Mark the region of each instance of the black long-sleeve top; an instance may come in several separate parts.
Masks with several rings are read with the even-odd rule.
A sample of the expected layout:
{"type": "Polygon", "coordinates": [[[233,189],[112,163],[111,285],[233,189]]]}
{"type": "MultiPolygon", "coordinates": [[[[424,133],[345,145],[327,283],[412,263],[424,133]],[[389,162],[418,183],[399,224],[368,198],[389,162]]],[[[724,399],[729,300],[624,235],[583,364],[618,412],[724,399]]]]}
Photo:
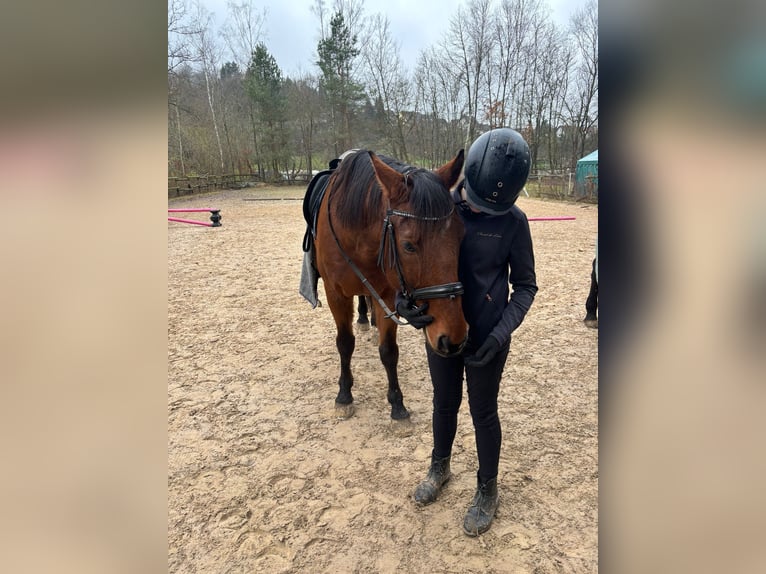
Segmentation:
{"type": "Polygon", "coordinates": [[[473,212],[460,197],[460,186],[452,195],[465,227],[465,236],[461,244],[459,260],[459,277],[464,286],[463,311],[469,326],[469,338],[473,345],[480,346],[491,335],[502,345],[509,341],[514,330],[519,327],[531,306],[538,288],[536,280],[533,248],[527,216],[515,205],[509,213],[502,215],[491,215],[473,212]]]}

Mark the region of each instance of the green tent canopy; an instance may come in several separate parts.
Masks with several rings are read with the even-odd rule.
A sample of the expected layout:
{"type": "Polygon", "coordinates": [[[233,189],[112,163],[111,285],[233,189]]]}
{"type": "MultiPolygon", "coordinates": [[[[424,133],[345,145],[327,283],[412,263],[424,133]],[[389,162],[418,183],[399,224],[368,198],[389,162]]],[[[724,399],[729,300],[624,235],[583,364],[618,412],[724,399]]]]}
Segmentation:
{"type": "Polygon", "coordinates": [[[578,160],[576,167],[574,195],[578,198],[586,197],[596,199],[598,198],[598,149],[578,160]]]}

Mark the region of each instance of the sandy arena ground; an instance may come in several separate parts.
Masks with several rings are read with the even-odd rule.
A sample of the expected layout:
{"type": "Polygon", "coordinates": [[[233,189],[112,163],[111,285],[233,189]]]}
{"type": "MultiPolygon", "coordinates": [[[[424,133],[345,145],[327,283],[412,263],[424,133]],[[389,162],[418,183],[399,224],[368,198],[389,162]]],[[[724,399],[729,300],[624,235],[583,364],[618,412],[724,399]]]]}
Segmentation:
{"type": "MultiPolygon", "coordinates": [[[[529,217],[573,215],[576,221],[531,222],[540,291],[530,312],[514,338],[499,397],[504,437],[499,476],[501,504],[491,530],[477,539],[462,533],[462,518],[475,490],[476,452],[466,397],[463,403],[452,459],[453,477],[437,503],[417,509],[410,495],[429,467],[431,390],[421,333],[411,328],[399,328],[401,387],[414,424],[403,427],[390,422],[385,376],[372,331],[358,334],[352,365],[356,414],[348,420],[335,420],[333,408],[339,367],[332,316],[327,306],[315,309],[298,294],[304,228],[301,201],[272,199],[301,197],[303,189],[225,191],[173,200],[169,207],[220,207],[224,226],[214,229],[168,222],[168,564],[170,572],[315,573],[591,573],[597,571],[598,487],[597,402],[598,332],[582,324],[597,230],[597,207],[520,198],[519,204],[529,217]]],[[[188,214],[189,218],[207,219],[205,214],[188,214]]]]}

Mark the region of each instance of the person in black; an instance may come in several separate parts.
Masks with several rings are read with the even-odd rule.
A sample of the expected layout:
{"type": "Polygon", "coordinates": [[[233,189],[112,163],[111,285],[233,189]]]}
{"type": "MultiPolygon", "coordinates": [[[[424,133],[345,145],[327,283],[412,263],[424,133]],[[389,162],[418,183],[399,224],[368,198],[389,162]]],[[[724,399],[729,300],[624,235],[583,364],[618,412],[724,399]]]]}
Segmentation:
{"type": "MultiPolygon", "coordinates": [[[[519,327],[533,302],[537,289],[533,249],[527,216],[514,204],[526,182],[530,167],[529,147],[519,133],[508,128],[498,128],[482,134],[472,144],[466,157],[464,178],[452,193],[466,230],[459,254],[459,278],[465,289],[462,301],[464,314],[469,326],[468,337],[463,354],[453,357],[441,357],[426,345],[427,358],[434,391],[432,424],[434,445],[428,475],[415,489],[414,501],[422,506],[434,502],[450,476],[450,461],[465,377],[478,455],[477,490],[464,518],[463,529],[468,536],[476,536],[488,530],[498,507],[497,477],[502,436],[497,404],[501,376],[508,356],[512,333],[519,327]]],[[[417,328],[426,327],[432,320],[427,312],[427,304],[417,307],[399,297],[396,311],[417,328]]]]}
{"type": "Polygon", "coordinates": [[[586,316],[583,323],[588,327],[593,328],[598,328],[598,249],[598,239],[596,239],[596,256],[593,261],[592,266],[590,289],[585,305],[586,311],[586,316]]]}

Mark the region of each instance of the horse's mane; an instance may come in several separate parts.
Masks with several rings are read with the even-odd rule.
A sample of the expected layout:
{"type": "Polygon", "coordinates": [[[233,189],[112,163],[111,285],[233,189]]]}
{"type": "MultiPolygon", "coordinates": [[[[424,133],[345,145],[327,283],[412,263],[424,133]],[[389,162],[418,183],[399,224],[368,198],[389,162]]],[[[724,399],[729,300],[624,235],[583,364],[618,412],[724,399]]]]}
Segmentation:
{"type": "MultiPolygon", "coordinates": [[[[353,229],[363,229],[381,220],[382,214],[382,193],[373,169],[371,159],[367,150],[362,150],[345,158],[335,172],[332,184],[333,203],[336,207],[338,219],[345,227],[353,229]]],[[[402,174],[406,173],[413,185],[409,197],[410,206],[408,211],[421,218],[441,218],[449,214],[453,207],[453,203],[442,182],[435,173],[430,170],[410,166],[388,156],[378,155],[379,159],[402,174]]]]}

